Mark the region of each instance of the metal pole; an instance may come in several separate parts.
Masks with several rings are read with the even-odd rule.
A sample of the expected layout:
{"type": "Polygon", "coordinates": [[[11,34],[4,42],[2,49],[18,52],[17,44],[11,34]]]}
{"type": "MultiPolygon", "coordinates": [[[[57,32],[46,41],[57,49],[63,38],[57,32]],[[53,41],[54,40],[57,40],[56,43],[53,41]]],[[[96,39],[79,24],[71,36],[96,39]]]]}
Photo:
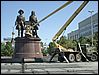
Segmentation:
{"type": "Polygon", "coordinates": [[[46,19],[57,12],[62,9],[74,1],[69,1],[67,2],[63,5],[51,13],[49,14],[45,17],[39,21],[37,21],[39,22],[34,25],[34,26],[38,25],[38,24],[46,19]]]}
{"type": "Polygon", "coordinates": [[[91,27],[92,39],[92,47],[93,45],[93,25],[92,14],[94,11],[87,11],[91,13],[91,27]]]}
{"type": "Polygon", "coordinates": [[[12,38],[14,38],[14,33],[15,35],[14,31],[14,28],[13,26],[12,38]]]}
{"type": "Polygon", "coordinates": [[[24,73],[24,58],[22,58],[22,73],[24,73]]]}

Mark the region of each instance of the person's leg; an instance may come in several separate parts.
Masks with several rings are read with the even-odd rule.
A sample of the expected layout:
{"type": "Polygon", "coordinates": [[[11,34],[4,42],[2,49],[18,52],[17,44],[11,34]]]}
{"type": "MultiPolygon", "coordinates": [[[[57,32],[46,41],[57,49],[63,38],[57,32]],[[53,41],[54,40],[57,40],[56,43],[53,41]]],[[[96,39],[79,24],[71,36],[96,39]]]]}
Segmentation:
{"type": "Polygon", "coordinates": [[[59,53],[65,60],[68,64],[69,62],[65,55],[63,54],[65,53],[59,53]]]}
{"type": "Polygon", "coordinates": [[[51,61],[56,54],[55,52],[50,59],[49,61],[51,61]]]}

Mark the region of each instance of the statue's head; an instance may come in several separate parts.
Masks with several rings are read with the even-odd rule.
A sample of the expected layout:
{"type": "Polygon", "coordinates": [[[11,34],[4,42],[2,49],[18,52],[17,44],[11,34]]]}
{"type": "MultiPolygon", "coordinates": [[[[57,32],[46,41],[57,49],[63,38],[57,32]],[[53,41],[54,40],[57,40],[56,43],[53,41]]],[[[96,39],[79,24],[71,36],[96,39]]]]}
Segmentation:
{"type": "Polygon", "coordinates": [[[35,15],[35,11],[31,11],[31,15],[35,15]]]}
{"type": "Polygon", "coordinates": [[[24,12],[21,8],[18,12],[21,16],[24,12]]]}

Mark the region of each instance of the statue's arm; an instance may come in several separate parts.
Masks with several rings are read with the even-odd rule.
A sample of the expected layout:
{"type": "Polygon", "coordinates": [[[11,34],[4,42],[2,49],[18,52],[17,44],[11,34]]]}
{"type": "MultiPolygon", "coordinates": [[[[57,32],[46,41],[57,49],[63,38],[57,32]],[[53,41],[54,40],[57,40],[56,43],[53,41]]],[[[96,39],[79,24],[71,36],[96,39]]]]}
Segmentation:
{"type": "Polygon", "coordinates": [[[29,21],[31,21],[31,15],[29,18],[29,21]]]}
{"type": "MultiPolygon", "coordinates": [[[[37,16],[36,18],[36,23],[38,23],[37,16]]],[[[38,26],[40,26],[39,23],[38,26]]]]}
{"type": "Polygon", "coordinates": [[[25,21],[25,16],[23,19],[24,23],[25,21]]]}
{"type": "Polygon", "coordinates": [[[15,25],[19,24],[18,23],[18,15],[15,22],[15,25]]]}

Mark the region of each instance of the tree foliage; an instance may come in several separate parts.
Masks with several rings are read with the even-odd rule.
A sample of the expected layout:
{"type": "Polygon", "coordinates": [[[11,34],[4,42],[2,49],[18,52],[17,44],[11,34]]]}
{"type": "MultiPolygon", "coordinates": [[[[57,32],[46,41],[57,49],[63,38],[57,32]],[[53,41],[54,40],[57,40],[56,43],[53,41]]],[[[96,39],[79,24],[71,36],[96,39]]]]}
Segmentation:
{"type": "MultiPolygon", "coordinates": [[[[75,48],[76,46],[76,41],[72,40],[69,40],[65,37],[67,36],[63,36],[56,42],[65,48],[67,49],[70,48],[75,48]]],[[[51,55],[54,51],[55,49],[54,48],[56,47],[54,43],[55,42],[50,42],[48,50],[48,53],[51,55]]]]}
{"type": "Polygon", "coordinates": [[[91,43],[91,38],[90,37],[88,38],[84,37],[80,37],[78,42],[80,42],[82,44],[91,44],[92,42],[91,43]]]}
{"type": "Polygon", "coordinates": [[[72,40],[69,40],[65,37],[67,36],[63,36],[60,38],[61,39],[56,42],[62,46],[67,49],[70,48],[75,48],[76,46],[76,41],[72,40]]]}
{"type": "MultiPolygon", "coordinates": [[[[83,44],[90,44],[91,46],[92,42],[92,37],[87,37],[89,38],[84,37],[80,37],[79,40],[80,43],[83,44]]],[[[97,31],[93,37],[93,44],[94,46],[98,47],[98,33],[97,31]]]]}
{"type": "Polygon", "coordinates": [[[51,55],[54,51],[55,46],[56,47],[54,43],[55,42],[50,42],[49,45],[48,49],[47,47],[48,53],[49,54],[51,55]]]}
{"type": "Polygon", "coordinates": [[[43,49],[45,50],[42,50],[43,56],[46,56],[48,54],[48,50],[47,49],[43,49]]]}
{"type": "Polygon", "coordinates": [[[41,43],[41,48],[42,46],[41,50],[43,54],[43,56],[46,56],[48,53],[47,44],[42,42],[41,43]]]}
{"type": "Polygon", "coordinates": [[[2,43],[1,44],[1,56],[12,56],[13,54],[13,49],[11,43],[12,42],[7,42],[6,44],[2,43]]]}
{"type": "Polygon", "coordinates": [[[96,32],[93,38],[95,40],[93,41],[94,45],[97,47],[98,50],[98,32],[96,32]]]}

